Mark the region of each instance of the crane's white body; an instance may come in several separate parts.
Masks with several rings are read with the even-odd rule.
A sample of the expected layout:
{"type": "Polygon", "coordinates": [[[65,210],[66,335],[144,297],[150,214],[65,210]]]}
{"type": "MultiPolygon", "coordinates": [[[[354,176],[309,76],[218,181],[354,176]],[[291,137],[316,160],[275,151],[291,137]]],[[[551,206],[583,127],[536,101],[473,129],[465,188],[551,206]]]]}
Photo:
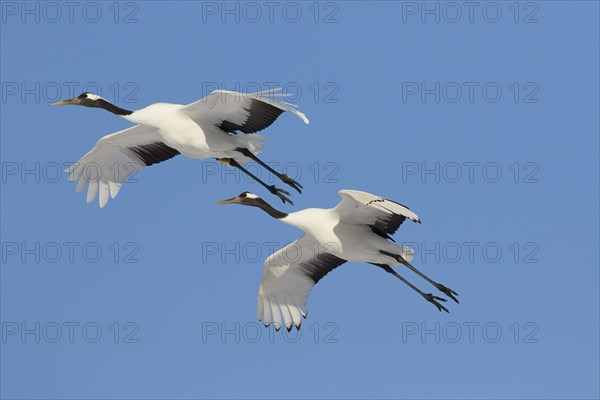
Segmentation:
{"type": "Polygon", "coordinates": [[[311,208],[292,213],[280,220],[285,223],[297,227],[316,242],[317,247],[334,255],[339,258],[352,262],[396,265],[400,264],[393,258],[383,255],[380,251],[401,255],[406,261],[411,261],[414,253],[410,248],[396,244],[374,233],[368,225],[354,222],[343,218],[336,208],[327,209],[311,208]]]}
{"type": "Polygon", "coordinates": [[[214,158],[233,158],[241,164],[250,161],[234,149],[241,147],[246,148],[256,154],[263,150],[263,136],[254,134],[237,135],[225,132],[213,125],[208,124],[203,127],[193,120],[183,109],[186,105],[166,103],[156,103],[122,117],[131,122],[156,128],[161,139],[164,143],[188,157],[199,159],[214,158]]]}

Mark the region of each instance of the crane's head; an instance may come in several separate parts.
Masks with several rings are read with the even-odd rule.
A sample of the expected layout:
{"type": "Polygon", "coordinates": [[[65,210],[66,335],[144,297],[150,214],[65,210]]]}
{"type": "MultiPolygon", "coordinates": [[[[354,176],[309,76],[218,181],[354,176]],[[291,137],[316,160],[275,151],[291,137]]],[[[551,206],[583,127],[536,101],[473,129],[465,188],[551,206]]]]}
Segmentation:
{"type": "Polygon", "coordinates": [[[263,199],[256,195],[250,192],[246,191],[235,197],[221,201],[216,203],[220,205],[229,204],[238,204],[252,206],[259,206],[267,203],[263,199]]]}
{"type": "Polygon", "coordinates": [[[221,205],[226,204],[238,204],[257,207],[261,209],[272,217],[277,219],[281,219],[287,217],[288,213],[284,213],[275,209],[264,200],[256,195],[250,192],[244,192],[239,195],[235,197],[225,200],[216,203],[221,205]]]}
{"type": "Polygon", "coordinates": [[[100,96],[93,94],[89,92],[85,92],[80,95],[71,99],[63,100],[52,103],[52,105],[78,105],[88,107],[103,107],[106,101],[105,99],[100,96]]]}
{"type": "Polygon", "coordinates": [[[93,94],[89,92],[85,92],[80,95],[71,99],[59,101],[52,103],[52,105],[69,105],[69,104],[82,106],[89,107],[102,108],[114,114],[122,116],[126,116],[131,114],[134,112],[119,107],[109,102],[105,99],[100,96],[93,94]]]}

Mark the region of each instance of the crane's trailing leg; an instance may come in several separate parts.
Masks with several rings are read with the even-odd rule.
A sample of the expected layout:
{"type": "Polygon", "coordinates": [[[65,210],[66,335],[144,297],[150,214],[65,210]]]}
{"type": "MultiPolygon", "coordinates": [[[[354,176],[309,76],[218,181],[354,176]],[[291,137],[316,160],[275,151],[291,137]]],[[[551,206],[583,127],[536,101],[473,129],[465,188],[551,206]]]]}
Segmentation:
{"type": "Polygon", "coordinates": [[[443,293],[449,297],[457,303],[460,303],[455,296],[458,296],[458,293],[447,287],[441,284],[434,281],[421,272],[413,266],[401,256],[390,253],[383,251],[379,252],[383,254],[391,257],[395,259],[400,263],[404,265],[437,288],[439,291],[443,293]]]}
{"type": "Polygon", "coordinates": [[[269,185],[264,182],[249,171],[232,158],[221,158],[217,160],[231,166],[239,169],[246,174],[252,178],[268,190],[273,194],[280,198],[284,204],[287,202],[293,206],[293,202],[285,195],[289,196],[290,193],[282,189],[277,188],[275,185],[269,185]]]}
{"type": "Polygon", "coordinates": [[[444,302],[448,300],[431,294],[432,293],[425,293],[419,289],[400,275],[391,267],[385,264],[373,264],[383,269],[387,272],[393,275],[399,279],[410,287],[422,296],[428,301],[436,306],[440,312],[443,311],[449,313],[448,309],[438,302],[437,300],[444,302]]]}
{"type": "Polygon", "coordinates": [[[245,156],[255,161],[260,165],[272,173],[277,177],[283,182],[295,189],[298,193],[302,193],[301,190],[303,187],[301,184],[289,177],[285,174],[280,173],[276,171],[261,160],[249,150],[244,148],[236,148],[236,150],[245,156]]]}

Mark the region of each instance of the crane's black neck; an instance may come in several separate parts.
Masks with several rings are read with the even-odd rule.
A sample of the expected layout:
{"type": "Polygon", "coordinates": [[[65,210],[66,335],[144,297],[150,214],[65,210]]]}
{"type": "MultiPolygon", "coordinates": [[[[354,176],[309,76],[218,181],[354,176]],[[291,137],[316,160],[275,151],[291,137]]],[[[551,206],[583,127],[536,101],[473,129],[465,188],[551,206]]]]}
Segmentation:
{"type": "Polygon", "coordinates": [[[104,109],[114,114],[122,116],[129,115],[133,113],[133,111],[127,110],[119,107],[103,99],[98,99],[100,100],[95,101],[97,107],[103,108],[104,109]]]}
{"type": "Polygon", "coordinates": [[[284,213],[276,209],[270,205],[265,201],[259,198],[251,205],[253,205],[260,208],[272,217],[276,219],[281,219],[286,217],[289,215],[286,213],[284,213]]]}

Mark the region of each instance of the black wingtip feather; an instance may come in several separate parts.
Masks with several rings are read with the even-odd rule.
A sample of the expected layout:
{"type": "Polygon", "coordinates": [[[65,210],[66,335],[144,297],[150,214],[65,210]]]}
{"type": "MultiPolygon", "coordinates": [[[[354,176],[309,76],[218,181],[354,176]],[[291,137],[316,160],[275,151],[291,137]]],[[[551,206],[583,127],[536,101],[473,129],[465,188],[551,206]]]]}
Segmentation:
{"type": "Polygon", "coordinates": [[[165,161],[176,156],[180,154],[179,151],[161,142],[156,142],[148,144],[144,145],[141,145],[129,148],[146,166],[149,166],[160,162],[165,161]]]}

